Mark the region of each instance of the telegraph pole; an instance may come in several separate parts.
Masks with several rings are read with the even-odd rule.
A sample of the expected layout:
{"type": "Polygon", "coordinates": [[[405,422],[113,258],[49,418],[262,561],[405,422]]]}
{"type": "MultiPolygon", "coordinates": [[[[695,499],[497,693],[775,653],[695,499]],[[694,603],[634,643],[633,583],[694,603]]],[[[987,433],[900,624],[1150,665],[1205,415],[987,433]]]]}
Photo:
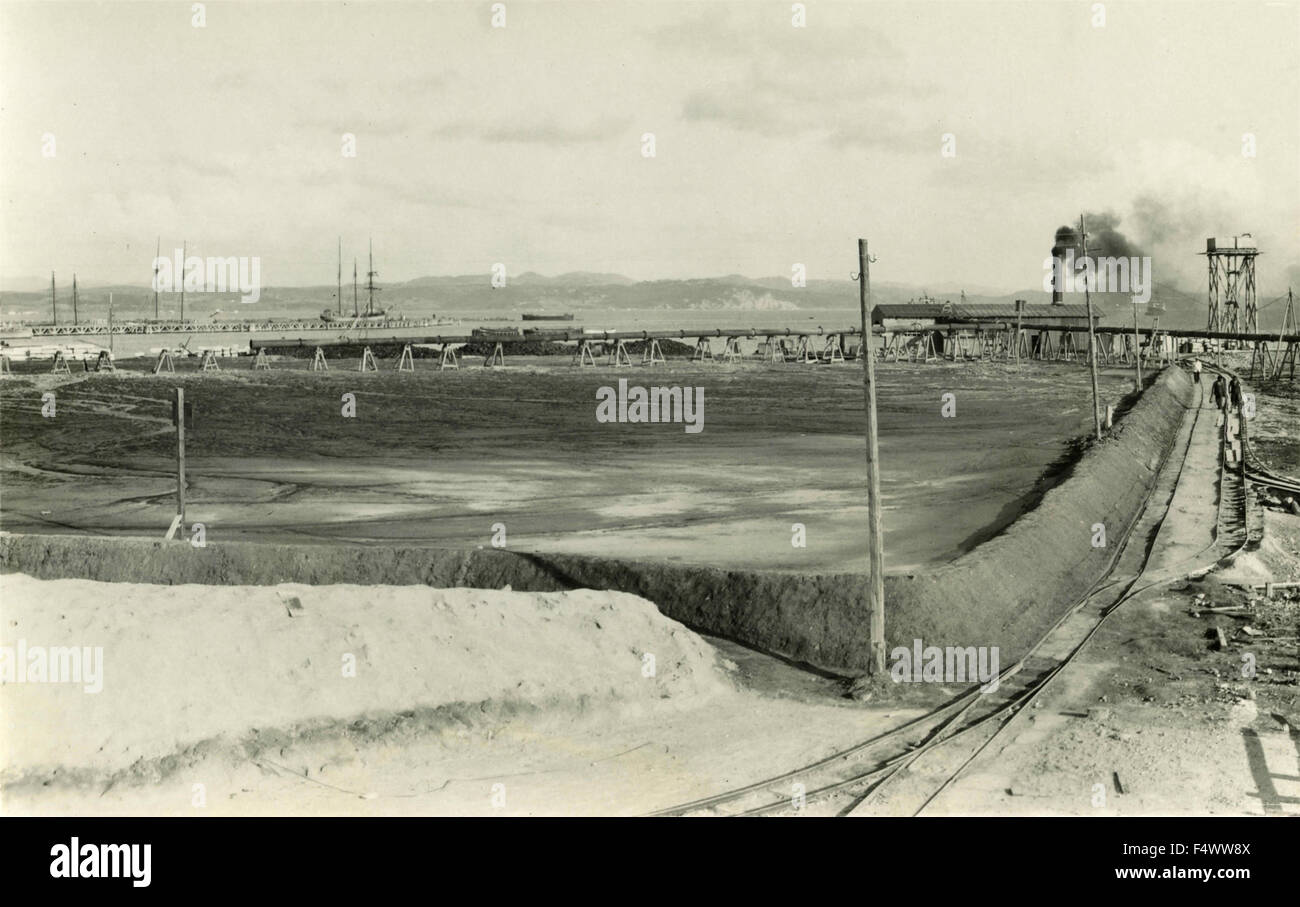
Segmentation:
{"type": "Polygon", "coordinates": [[[52,306],[53,324],[57,327],[57,301],[55,281],[55,275],[52,270],[51,277],[51,292],[52,306]]]}
{"type": "Polygon", "coordinates": [[[1135,390],[1141,393],[1142,387],[1142,371],[1140,341],[1140,337],[1138,323],[1138,304],[1135,298],[1133,305],[1133,316],[1135,360],[1136,369],[1135,374],[1135,390]]]}
{"type": "Polygon", "coordinates": [[[884,676],[886,668],[885,659],[882,520],[879,471],[878,430],[876,403],[874,355],[871,345],[869,257],[867,240],[859,238],[858,242],[860,299],[862,338],[860,353],[864,359],[864,397],[866,413],[866,448],[869,562],[868,599],[870,610],[870,674],[879,677],[884,676]]]}
{"type": "Polygon", "coordinates": [[[185,494],[185,413],[184,390],[178,386],[175,390],[175,413],[177,448],[177,511],[181,526],[184,526],[186,505],[185,494]]]}
{"type": "Polygon", "coordinates": [[[74,272],[72,287],[72,292],[74,320],[74,326],[78,326],[78,306],[77,308],[78,298],[76,276],[74,272]]]}
{"type": "MultiPolygon", "coordinates": [[[[1084,288],[1089,340],[1089,357],[1092,397],[1092,408],[1095,436],[1099,442],[1102,438],[1102,429],[1099,408],[1100,407],[1096,358],[1096,347],[1093,314],[1090,296],[1090,281],[1085,273],[1084,288]]],[[[1082,247],[1082,257],[1087,260],[1087,247],[1084,217],[1081,213],[1079,230],[1082,247]]]]}

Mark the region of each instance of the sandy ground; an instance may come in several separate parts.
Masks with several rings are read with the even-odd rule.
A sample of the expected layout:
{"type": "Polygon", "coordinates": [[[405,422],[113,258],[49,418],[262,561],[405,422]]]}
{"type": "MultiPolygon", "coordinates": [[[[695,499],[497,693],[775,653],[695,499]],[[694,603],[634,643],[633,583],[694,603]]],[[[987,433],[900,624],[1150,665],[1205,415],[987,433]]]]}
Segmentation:
{"type": "Polygon", "coordinates": [[[87,693],[88,674],[78,683],[0,683],[0,775],[6,814],[315,814],[636,814],[806,762],[873,729],[912,716],[914,709],[859,705],[841,697],[838,686],[732,647],[740,665],[639,597],[605,592],[530,593],[414,587],[170,587],[0,576],[1,645],[101,647],[100,691],[87,693]],[[356,676],[344,672],[351,655],[356,676]]]}
{"type": "MultiPolygon", "coordinates": [[[[929,815],[1300,815],[1300,589],[1280,590],[1270,602],[1254,584],[1300,581],[1300,517],[1278,510],[1265,511],[1265,538],[1257,550],[1243,553],[1202,579],[1174,581],[1129,601],[1111,617],[1077,659],[925,813],[929,815]],[[1212,640],[1215,625],[1223,629],[1228,644],[1220,650],[1212,640]]],[[[1148,569],[1154,574],[1191,567],[1213,539],[1216,436],[1212,420],[1202,419],[1148,569]]],[[[1293,458],[1300,442],[1293,427],[1277,434],[1272,452],[1293,458]]],[[[1271,394],[1264,394],[1260,411],[1282,409],[1271,394]]]]}
{"type": "MultiPolygon", "coordinates": [[[[277,363],[278,370],[155,378],[125,371],[58,383],[46,375],[0,383],[0,527],[13,531],[79,531],[161,536],[174,513],[174,454],[169,397],[182,384],[199,417],[188,438],[189,521],[204,523],[210,538],[456,545],[489,545],[500,522],[510,548],[646,557],[735,567],[839,571],[865,568],[865,503],[859,491],[862,460],[860,369],[856,366],[698,365],[677,362],[657,369],[571,370],[565,361],[485,371],[395,373],[306,372],[302,363],[277,363]],[[595,422],[595,390],[620,378],[643,384],[705,388],[705,430],[687,435],[681,425],[608,425],[595,422]],[[41,393],[56,392],[56,418],[40,417],[41,393]],[[356,394],[357,419],[341,417],[342,394],[356,394]],[[803,523],[806,545],[796,548],[793,524],[803,523]]],[[[1035,501],[1070,458],[1072,440],[1088,432],[1087,373],[1076,364],[1035,364],[1023,367],[986,364],[881,365],[880,415],[888,570],[906,572],[947,561],[994,534],[1035,501]],[[955,394],[956,417],[941,417],[941,395],[955,394]]],[[[1118,404],[1128,389],[1126,374],[1103,372],[1103,395],[1118,404]]]]}
{"type": "MultiPolygon", "coordinates": [[[[1256,599],[1245,618],[1227,619],[1193,609],[1249,602],[1252,596],[1212,583],[1189,583],[1129,602],[1107,624],[1058,684],[1039,699],[1028,716],[1013,723],[1002,745],[990,749],[926,814],[1213,815],[1300,815],[1300,665],[1294,637],[1300,621],[1300,595],[1266,603],[1256,599]],[[1205,632],[1214,623],[1226,623],[1230,644],[1223,652],[1212,651],[1205,632]],[[1267,635],[1288,635],[1290,642],[1256,642],[1242,627],[1267,635]],[[1252,656],[1257,676],[1244,678],[1245,656],[1252,656]]],[[[1300,542],[1300,521],[1289,516],[1291,540],[1300,542]]]]}
{"type": "MultiPolygon", "coordinates": [[[[723,642],[703,640],[631,596],[584,592],[542,595],[375,587],[169,588],[0,577],[6,646],[16,629],[52,644],[105,637],[106,692],[90,695],[68,685],[0,686],[5,813],[457,815],[639,814],[800,766],[917,715],[923,703],[859,704],[843,697],[844,687],[723,642]],[[333,667],[343,651],[362,651],[378,682],[339,697],[333,667]],[[670,670],[643,677],[641,656],[667,651],[670,670]],[[118,700],[107,700],[114,671],[122,671],[118,700]],[[45,724],[49,737],[26,731],[45,724]]],[[[1300,815],[1300,593],[1285,592],[1272,601],[1224,581],[1300,580],[1300,518],[1273,510],[1263,547],[1206,579],[1158,588],[1129,602],[1109,620],[1080,657],[926,813],[1117,815],[1175,814],[1300,815]],[[1219,651],[1206,636],[1223,627],[1229,644],[1219,651]]],[[[1170,492],[1170,517],[1151,559],[1153,571],[1174,571],[1212,542],[1215,464],[1212,423],[1195,427],[1183,482],[1170,492]]],[[[78,471],[103,469],[89,458],[125,455],[102,436],[68,439],[45,436],[40,441],[81,458],[78,471]]],[[[68,478],[30,469],[8,449],[11,477],[66,490],[68,478]]],[[[586,440],[603,458],[631,456],[618,445],[591,435],[586,440]]],[[[322,484],[353,490],[344,471],[335,471],[322,484]]],[[[745,432],[733,427],[723,444],[740,448],[745,432]]],[[[242,444],[257,447],[260,431],[254,423],[242,444]]],[[[1291,449],[1284,427],[1273,451],[1291,449]]],[[[646,457],[662,452],[653,443],[637,447],[646,457]]]]}

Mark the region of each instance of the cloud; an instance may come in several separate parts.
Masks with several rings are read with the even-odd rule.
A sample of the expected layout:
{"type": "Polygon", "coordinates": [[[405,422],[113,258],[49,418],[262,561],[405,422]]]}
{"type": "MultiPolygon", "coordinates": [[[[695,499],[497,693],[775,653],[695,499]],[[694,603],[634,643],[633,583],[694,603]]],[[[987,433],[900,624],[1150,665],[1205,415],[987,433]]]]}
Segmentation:
{"type": "Polygon", "coordinates": [[[764,17],[746,20],[712,12],[664,26],[651,33],[650,40],[662,53],[710,60],[718,78],[688,91],[681,102],[680,115],[687,123],[710,123],[744,132],[790,136],[820,136],[835,146],[852,145],[886,147],[911,143],[923,121],[921,106],[938,93],[932,77],[909,73],[901,52],[882,32],[853,23],[849,28],[819,18],[817,28],[793,29],[786,20],[764,17]]]}
{"type": "Polygon", "coordinates": [[[818,135],[836,148],[849,146],[905,149],[913,147],[918,140],[938,140],[915,105],[903,102],[925,96],[930,90],[923,84],[892,79],[876,83],[860,73],[848,78],[845,89],[828,92],[825,85],[845,85],[846,79],[832,74],[827,66],[782,78],[767,62],[754,65],[741,77],[690,91],[682,102],[680,114],[687,123],[712,123],[739,131],[775,137],[818,135]],[[871,82],[869,86],[854,87],[860,82],[871,82]]]}
{"type": "Polygon", "coordinates": [[[719,123],[741,131],[770,133],[792,126],[795,119],[794,112],[783,108],[741,81],[691,91],[682,102],[681,115],[685,121],[695,123],[719,123]]]}
{"type": "Polygon", "coordinates": [[[724,8],[715,8],[652,29],[647,33],[650,43],[664,53],[723,59],[752,60],[758,56],[775,61],[782,66],[803,65],[829,60],[869,60],[896,61],[902,57],[901,51],[880,30],[862,27],[857,21],[840,22],[829,8],[818,11],[808,28],[791,28],[789,17],[769,15],[767,10],[743,19],[724,8]]]}
{"type": "Polygon", "coordinates": [[[479,118],[455,120],[429,129],[429,135],[440,138],[459,140],[476,140],[490,143],[531,144],[554,146],[582,144],[616,138],[625,133],[631,122],[629,117],[607,116],[590,119],[561,118],[555,116],[544,118],[489,120],[479,118]]]}

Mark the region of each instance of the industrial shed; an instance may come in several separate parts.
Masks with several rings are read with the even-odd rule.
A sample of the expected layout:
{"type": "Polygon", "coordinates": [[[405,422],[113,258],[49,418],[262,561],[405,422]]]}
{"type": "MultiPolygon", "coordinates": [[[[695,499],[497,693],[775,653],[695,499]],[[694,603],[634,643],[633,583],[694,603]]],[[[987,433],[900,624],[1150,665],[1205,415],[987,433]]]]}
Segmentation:
{"type": "MultiPolygon", "coordinates": [[[[1015,322],[1017,315],[1017,304],[904,303],[876,305],[872,311],[872,324],[881,326],[885,331],[911,331],[930,327],[967,326],[974,327],[987,324],[1010,324],[1015,322]]],[[[1083,305],[1022,304],[1021,317],[1024,322],[1087,329],[1087,307],[1083,305]]],[[[1094,313],[1094,319],[1100,321],[1100,316],[1094,313]]]]}

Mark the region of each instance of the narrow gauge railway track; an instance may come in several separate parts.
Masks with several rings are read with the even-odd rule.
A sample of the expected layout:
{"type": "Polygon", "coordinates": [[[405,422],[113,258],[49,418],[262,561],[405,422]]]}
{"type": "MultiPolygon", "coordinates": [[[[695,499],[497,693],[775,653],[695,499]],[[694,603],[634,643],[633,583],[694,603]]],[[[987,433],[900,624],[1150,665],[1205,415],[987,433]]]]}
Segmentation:
{"type": "Polygon", "coordinates": [[[1248,466],[1246,473],[1250,480],[1257,484],[1266,486],[1294,495],[1300,495],[1300,480],[1290,478],[1266,468],[1262,468],[1258,466],[1248,466]]]}
{"type": "MultiPolygon", "coordinates": [[[[1300,479],[1280,472],[1273,468],[1262,460],[1255,451],[1248,430],[1248,420],[1242,419],[1240,432],[1243,450],[1243,472],[1248,480],[1260,485],[1265,485],[1284,492],[1300,495],[1300,479]]],[[[1220,374],[1229,379],[1237,375],[1231,370],[1223,366],[1208,364],[1204,367],[1216,374],[1220,374]]]]}
{"type": "Polygon", "coordinates": [[[1226,434],[1220,430],[1219,494],[1216,518],[1216,538],[1234,547],[1244,547],[1251,539],[1248,514],[1250,498],[1249,481],[1244,461],[1246,420],[1242,414],[1220,413],[1220,419],[1237,420],[1242,455],[1229,462],[1230,449],[1226,434]]]}
{"type": "MultiPolygon", "coordinates": [[[[1203,389],[1172,482],[1159,477],[1145,493],[1143,505],[1126,528],[1103,574],[1021,659],[999,673],[997,683],[970,689],[937,708],[899,726],[797,769],[738,788],[656,811],[655,816],[692,815],[760,816],[803,812],[822,815],[921,814],[999,736],[1026,704],[1031,703],[1086,645],[1110,614],[1137,594],[1191,572],[1182,570],[1183,563],[1199,561],[1211,553],[1211,565],[1224,554],[1241,550],[1232,538],[1216,538],[1211,545],[1157,577],[1146,576],[1146,568],[1182,471],[1203,409],[1203,389]],[[918,773],[913,766],[945,747],[943,764],[918,773]],[[1152,500],[1158,488],[1170,496],[1153,515],[1152,500]],[[1135,538],[1133,533],[1141,524],[1146,531],[1135,538]],[[962,740],[964,748],[946,746],[962,740]],[[881,809],[885,793],[891,796],[881,809]]],[[[1241,526],[1245,522],[1244,497],[1230,506],[1239,508],[1241,526]]],[[[1172,450],[1162,461],[1160,475],[1165,476],[1172,450]]]]}
{"type": "MultiPolygon", "coordinates": [[[[1228,416],[1237,420],[1237,435],[1240,442],[1239,461],[1230,469],[1225,469],[1223,475],[1225,501],[1229,501],[1239,495],[1242,499],[1246,515],[1242,541],[1252,547],[1262,540],[1264,533],[1264,519],[1257,488],[1269,488],[1279,495],[1290,495],[1300,498],[1300,479],[1278,472],[1260,458],[1251,442],[1250,421],[1242,413],[1228,416]]],[[[1225,503],[1221,508],[1219,520],[1221,533],[1231,533],[1234,527],[1225,524],[1224,516],[1235,511],[1225,503]]],[[[1212,373],[1228,378],[1239,377],[1230,369],[1219,365],[1207,364],[1206,368],[1212,373]]]]}
{"type": "MultiPolygon", "coordinates": [[[[947,791],[970,764],[982,755],[1014,720],[1024,706],[1032,701],[1070,664],[1118,608],[1144,592],[1190,574],[1207,572],[1215,564],[1234,557],[1248,545],[1248,494],[1242,469],[1233,469],[1227,462],[1224,436],[1219,435],[1219,490],[1216,528],[1213,541],[1195,554],[1154,574],[1147,573],[1152,551],[1156,550],[1168,510],[1167,505],[1153,522],[1149,545],[1133,553],[1138,562],[1116,595],[1099,589],[1074,612],[1076,640],[1053,640],[1059,646],[1063,641],[1070,647],[1035,680],[1028,695],[1021,695],[1005,712],[1001,720],[983,728],[964,728],[932,745],[909,762],[930,754],[952,740],[967,736],[965,749],[955,747],[935,758],[925,772],[901,772],[902,766],[889,772],[880,782],[872,787],[850,811],[857,816],[866,814],[889,793],[888,810],[891,814],[920,815],[947,791]]],[[[1196,426],[1204,410],[1204,388],[1173,487],[1178,485],[1196,426]]]]}

